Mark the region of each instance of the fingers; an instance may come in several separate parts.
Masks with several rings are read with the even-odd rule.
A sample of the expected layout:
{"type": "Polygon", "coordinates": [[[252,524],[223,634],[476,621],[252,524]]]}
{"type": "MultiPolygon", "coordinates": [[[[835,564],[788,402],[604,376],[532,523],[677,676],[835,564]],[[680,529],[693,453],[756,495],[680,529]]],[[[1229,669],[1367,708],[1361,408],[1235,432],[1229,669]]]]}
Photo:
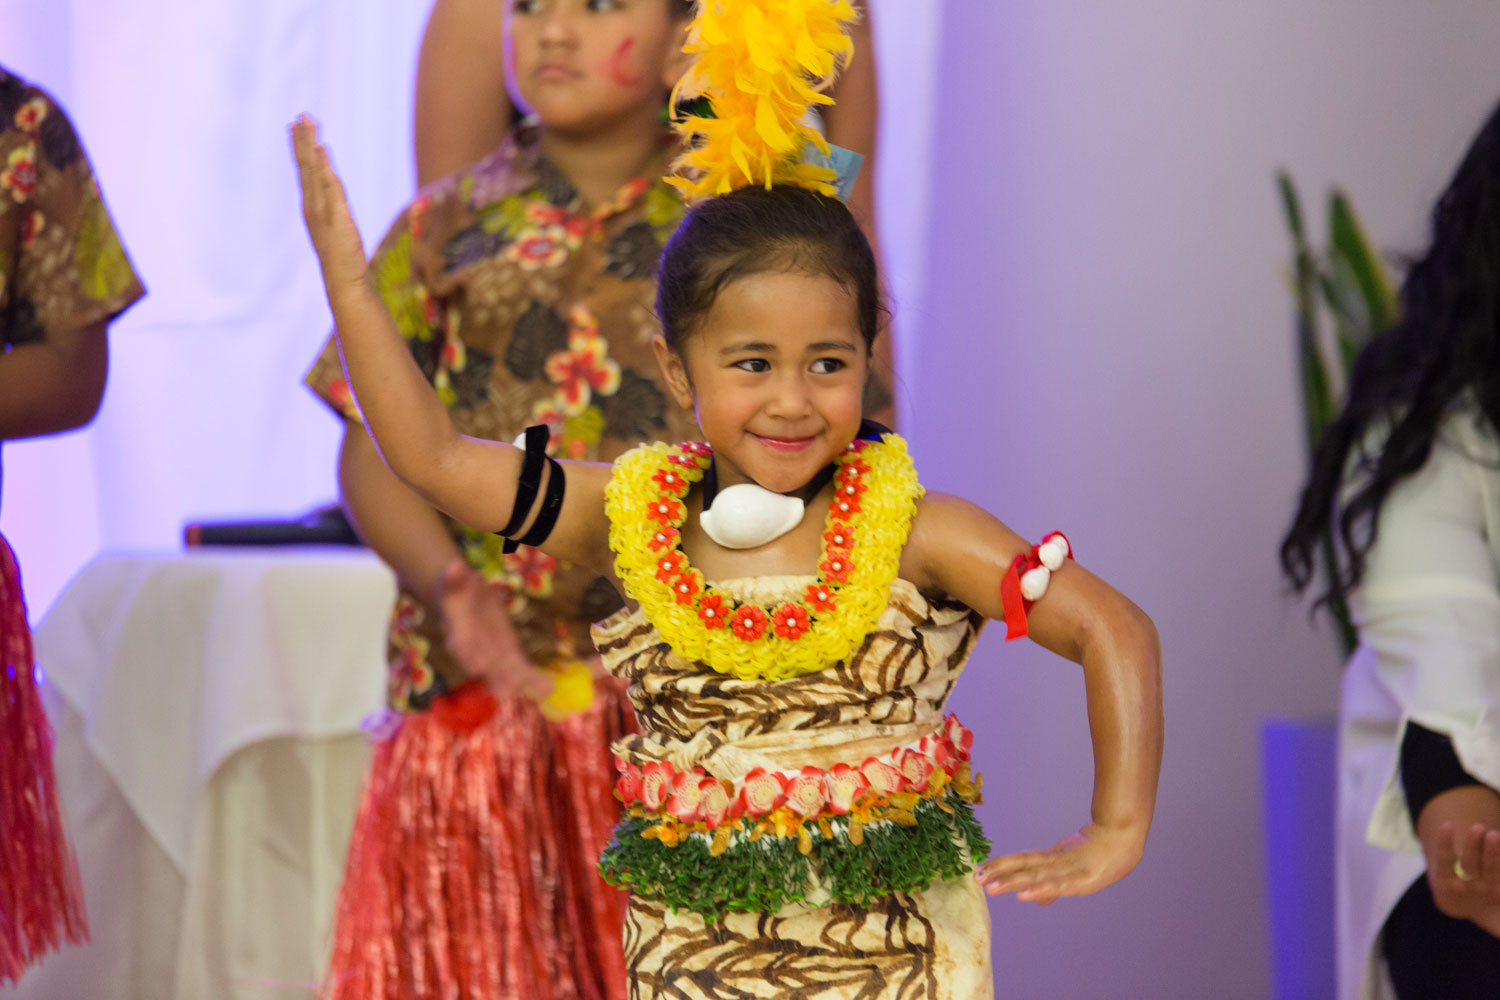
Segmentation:
{"type": "Polygon", "coordinates": [[[1437,909],[1447,916],[1457,919],[1470,919],[1500,936],[1500,831],[1476,823],[1458,831],[1452,822],[1446,821],[1438,825],[1435,848],[1430,859],[1427,877],[1437,909]]]}
{"type": "Polygon", "coordinates": [[[1482,878],[1493,885],[1500,885],[1500,830],[1491,829],[1484,833],[1481,852],[1480,873],[1482,878]]]}
{"type": "Polygon", "coordinates": [[[317,141],[317,125],[304,114],[299,116],[291,127],[293,151],[298,167],[300,183],[304,198],[305,207],[311,207],[311,203],[319,194],[320,185],[318,176],[319,152],[321,148],[317,141]]]}
{"type": "Polygon", "coordinates": [[[1469,882],[1478,881],[1484,877],[1484,873],[1481,869],[1485,827],[1479,824],[1474,824],[1454,838],[1457,857],[1453,872],[1460,881],[1469,882]]]}
{"type": "Polygon", "coordinates": [[[1086,894],[1094,890],[1091,873],[1087,865],[1066,850],[1055,847],[1042,850],[1026,852],[995,858],[976,869],[975,878],[990,896],[1013,892],[1023,901],[1035,901],[1045,906],[1061,896],[1086,894]]]}
{"type": "Polygon", "coordinates": [[[1456,830],[1451,822],[1443,822],[1438,829],[1437,846],[1431,876],[1439,883],[1454,887],[1462,886],[1482,878],[1484,827],[1475,825],[1462,832],[1456,830]]]}
{"type": "Polygon", "coordinates": [[[310,221],[323,219],[330,209],[343,200],[342,183],[332,168],[326,147],[319,142],[317,124],[304,113],[291,126],[293,150],[298,167],[300,183],[304,200],[304,212],[310,221]]]}

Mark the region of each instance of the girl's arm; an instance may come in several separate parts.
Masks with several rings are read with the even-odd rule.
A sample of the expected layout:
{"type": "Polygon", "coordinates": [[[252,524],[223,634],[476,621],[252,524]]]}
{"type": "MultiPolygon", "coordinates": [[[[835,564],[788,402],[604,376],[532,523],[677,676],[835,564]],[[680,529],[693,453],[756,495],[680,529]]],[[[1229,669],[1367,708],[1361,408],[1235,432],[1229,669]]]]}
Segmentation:
{"type": "MultiPolygon", "coordinates": [[[[319,258],[346,374],[379,453],[391,470],[427,501],[462,522],[480,530],[498,531],[510,520],[523,460],[523,451],[510,445],[469,437],[457,432],[440,400],[422,374],[369,281],[362,242],[348,209],[342,186],[316,136],[316,126],[305,116],[293,125],[293,142],[300,173],[305,221],[319,258]]],[[[557,557],[602,570],[610,564],[602,498],[610,467],[586,463],[567,463],[567,489],[555,528],[540,548],[557,557]]],[[[551,473],[549,467],[522,534],[540,508],[551,473]]]]}
{"type": "MultiPolygon", "coordinates": [[[[871,20],[873,12],[867,2],[856,2],[861,17],[849,30],[855,49],[855,58],[836,79],[830,92],[836,103],[822,110],[827,139],[832,143],[863,154],[864,159],[848,204],[879,259],[881,255],[876,215],[875,192],[878,145],[879,96],[876,57],[871,20]]],[[[897,385],[893,325],[888,321],[882,324],[881,335],[875,340],[871,379],[865,398],[865,416],[889,426],[897,426],[897,385]]]]}
{"type": "Polygon", "coordinates": [[[417,179],[419,188],[465,168],[487,155],[501,142],[509,124],[511,105],[506,87],[502,31],[505,4],[496,0],[434,0],[422,39],[417,70],[414,124],[414,144],[417,179]]]}
{"type": "Polygon", "coordinates": [[[496,689],[545,697],[551,681],[529,662],[501,596],[466,561],[436,510],[399,480],[382,462],[367,432],[355,421],[346,421],[338,468],[341,501],[359,536],[394,571],[407,591],[416,594],[441,621],[445,646],[469,676],[482,679],[496,689]]]}
{"type": "MultiPolygon", "coordinates": [[[[1015,890],[1020,898],[1046,904],[1061,896],[1087,895],[1129,874],[1141,858],[1154,809],[1163,739],[1160,651],[1156,629],[1148,617],[1121,594],[1071,560],[1053,574],[1049,588],[1028,614],[1029,634],[1039,645],[1082,665],[1095,768],[1090,824],[1050,848],[999,857],[981,866],[975,875],[992,895],[1015,890]]],[[[1004,618],[1000,581],[1015,555],[1029,550],[1029,544],[981,508],[953,497],[931,494],[921,504],[908,549],[914,564],[902,568],[920,586],[948,593],[994,620],[1004,618]]]]}
{"type": "Polygon", "coordinates": [[[107,320],[99,320],[81,328],[49,331],[44,339],[18,345],[0,355],[0,440],[11,440],[70,430],[87,424],[94,417],[102,398],[108,366],[107,320]]]}

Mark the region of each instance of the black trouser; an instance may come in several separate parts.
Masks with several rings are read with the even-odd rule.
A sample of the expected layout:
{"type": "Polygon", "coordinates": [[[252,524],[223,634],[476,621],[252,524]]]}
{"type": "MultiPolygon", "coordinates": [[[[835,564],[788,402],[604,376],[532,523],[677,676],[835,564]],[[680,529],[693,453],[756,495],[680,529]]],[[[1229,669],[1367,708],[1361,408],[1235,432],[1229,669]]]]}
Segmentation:
{"type": "Polygon", "coordinates": [[[1384,926],[1384,953],[1399,1000],[1497,1000],[1500,996],[1500,940],[1470,921],[1449,917],[1438,911],[1425,874],[1414,882],[1392,911],[1384,926]]]}

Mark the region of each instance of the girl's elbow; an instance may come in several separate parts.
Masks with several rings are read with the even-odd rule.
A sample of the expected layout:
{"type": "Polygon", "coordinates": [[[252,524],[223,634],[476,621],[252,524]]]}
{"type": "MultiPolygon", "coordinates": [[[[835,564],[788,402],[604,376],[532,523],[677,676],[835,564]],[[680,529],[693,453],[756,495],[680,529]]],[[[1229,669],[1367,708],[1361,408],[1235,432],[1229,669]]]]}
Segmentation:
{"type": "Polygon", "coordinates": [[[1097,650],[1113,661],[1124,659],[1159,665],[1161,657],[1160,637],[1154,622],[1143,610],[1127,599],[1122,599],[1109,612],[1094,619],[1085,634],[1084,645],[1097,650]]]}

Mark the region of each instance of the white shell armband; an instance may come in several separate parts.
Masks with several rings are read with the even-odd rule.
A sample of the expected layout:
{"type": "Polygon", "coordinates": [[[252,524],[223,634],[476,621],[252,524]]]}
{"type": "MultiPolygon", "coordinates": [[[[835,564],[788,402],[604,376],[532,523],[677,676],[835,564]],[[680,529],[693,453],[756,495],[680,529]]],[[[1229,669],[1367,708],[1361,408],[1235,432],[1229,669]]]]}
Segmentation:
{"type": "Polygon", "coordinates": [[[1028,553],[1018,554],[1002,579],[1001,593],[1008,640],[1027,635],[1026,615],[1032,604],[1046,594],[1053,571],[1057,571],[1072,554],[1072,548],[1066,536],[1055,531],[1045,536],[1039,545],[1033,545],[1028,553]]]}

